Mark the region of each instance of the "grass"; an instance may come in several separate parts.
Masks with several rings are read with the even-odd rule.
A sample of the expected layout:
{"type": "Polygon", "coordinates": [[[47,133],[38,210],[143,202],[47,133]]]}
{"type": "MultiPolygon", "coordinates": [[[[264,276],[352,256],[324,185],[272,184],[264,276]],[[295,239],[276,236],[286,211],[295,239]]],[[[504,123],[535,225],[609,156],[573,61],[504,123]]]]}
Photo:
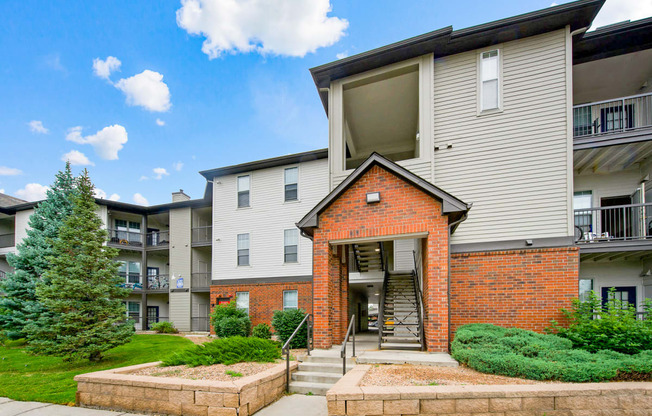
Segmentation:
{"type": "Polygon", "coordinates": [[[231,370],[227,370],[226,369],[225,374],[230,376],[233,377],[242,377],[243,375],[242,373],[231,370]]]}
{"type": "Polygon", "coordinates": [[[102,361],[93,363],[86,361],[64,362],[61,358],[31,355],[23,348],[9,348],[0,346],[0,397],[8,397],[13,400],[46,402],[61,404],[74,404],[77,384],[73,379],[76,375],[91,372],[162,360],[175,351],[189,347],[193,345],[192,341],[183,337],[167,335],[135,335],[130,343],[108,351],[102,361]]]}

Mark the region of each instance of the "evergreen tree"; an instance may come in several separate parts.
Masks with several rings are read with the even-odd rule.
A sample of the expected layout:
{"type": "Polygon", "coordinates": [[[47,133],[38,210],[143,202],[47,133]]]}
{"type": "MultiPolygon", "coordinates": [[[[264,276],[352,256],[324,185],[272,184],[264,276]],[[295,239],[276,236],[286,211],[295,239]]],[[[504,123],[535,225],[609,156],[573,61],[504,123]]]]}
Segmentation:
{"type": "Polygon", "coordinates": [[[17,245],[18,254],[9,254],[7,259],[10,266],[14,267],[14,272],[8,274],[5,280],[0,283],[0,291],[4,296],[0,298],[0,328],[6,336],[13,339],[26,337],[25,326],[29,323],[48,313],[37,300],[35,290],[37,284],[49,267],[47,257],[53,254],[52,247],[53,240],[57,238],[59,230],[72,211],[72,202],[76,193],[75,180],[71,173],[70,164],[66,163],[64,171],[59,171],[51,188],[47,192],[47,199],[38,205],[29,219],[26,239],[17,245]]]}
{"type": "Polygon", "coordinates": [[[66,359],[86,358],[92,361],[101,360],[103,352],[128,342],[134,332],[133,321],[126,321],[126,310],[122,301],[129,294],[129,290],[120,287],[121,280],[118,274],[118,263],[113,260],[118,253],[118,249],[106,247],[107,233],[102,227],[102,222],[96,213],[96,206],[93,195],[93,185],[85,169],[77,184],[78,194],[74,200],[73,211],[59,231],[59,238],[54,242],[53,255],[49,257],[50,267],[45,273],[48,284],[38,283],[36,290],[38,300],[55,314],[52,319],[43,319],[28,326],[28,338],[33,352],[49,355],[62,356],[66,359]]]}

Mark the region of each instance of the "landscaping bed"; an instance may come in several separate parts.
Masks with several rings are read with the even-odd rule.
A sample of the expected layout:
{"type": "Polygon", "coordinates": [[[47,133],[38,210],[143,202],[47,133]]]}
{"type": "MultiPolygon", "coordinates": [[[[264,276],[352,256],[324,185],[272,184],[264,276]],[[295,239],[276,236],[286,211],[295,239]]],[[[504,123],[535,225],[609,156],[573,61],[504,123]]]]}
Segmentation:
{"type": "Polygon", "coordinates": [[[135,371],[129,374],[157,377],[180,378],[194,380],[232,381],[241,378],[257,374],[267,370],[278,364],[274,363],[267,363],[243,362],[230,365],[218,364],[206,366],[190,367],[185,365],[162,367],[155,367],[143,368],[135,371]]]}

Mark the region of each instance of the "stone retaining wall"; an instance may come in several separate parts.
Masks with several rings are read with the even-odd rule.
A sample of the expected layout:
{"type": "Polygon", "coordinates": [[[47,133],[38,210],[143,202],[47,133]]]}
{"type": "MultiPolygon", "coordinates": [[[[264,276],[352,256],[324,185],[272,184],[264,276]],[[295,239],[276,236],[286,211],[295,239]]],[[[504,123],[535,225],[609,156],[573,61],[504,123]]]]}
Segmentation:
{"type": "MultiPolygon", "coordinates": [[[[221,416],[248,416],[281,397],[285,390],[285,362],[258,374],[226,382],[206,380],[193,380],[176,378],[130,375],[133,371],[158,365],[158,362],[133,366],[79,375],[74,378],[78,382],[77,397],[77,405],[84,407],[174,415],[221,416]]],[[[297,362],[291,362],[291,372],[297,368],[297,362]]]]}
{"type": "Polygon", "coordinates": [[[360,386],[360,382],[371,366],[358,365],[348,373],[327,392],[328,410],[329,416],[354,415],[358,416],[377,415],[484,416],[652,416],[652,382],[595,383],[577,384],[565,383],[521,385],[472,385],[450,386],[412,386],[398,387],[360,386]]]}

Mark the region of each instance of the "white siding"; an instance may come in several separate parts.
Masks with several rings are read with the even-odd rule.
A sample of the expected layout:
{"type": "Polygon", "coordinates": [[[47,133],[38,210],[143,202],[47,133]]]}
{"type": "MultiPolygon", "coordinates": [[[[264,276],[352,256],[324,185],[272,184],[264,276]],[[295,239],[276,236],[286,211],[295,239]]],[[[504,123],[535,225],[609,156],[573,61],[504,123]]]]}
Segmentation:
{"type": "Polygon", "coordinates": [[[299,237],[299,262],[294,264],[284,264],[284,229],[296,229],[295,224],[328,193],[328,161],[324,159],[298,164],[251,171],[250,207],[237,209],[236,177],[243,174],[215,178],[213,202],[213,279],[237,279],[312,275],[312,243],[308,238],[299,237]],[[284,203],[284,168],[299,165],[298,201],[284,203]],[[236,235],[250,233],[250,266],[237,266],[236,235]]]}
{"type": "Polygon", "coordinates": [[[641,272],[649,269],[649,265],[645,265],[640,262],[598,262],[586,261],[580,263],[580,279],[593,279],[593,289],[598,296],[601,296],[602,288],[609,288],[617,286],[635,286],[637,297],[636,301],[640,311],[640,306],[643,302],[646,288],[644,284],[644,280],[640,276],[641,272]]]}
{"type": "Polygon", "coordinates": [[[170,214],[170,285],[171,291],[169,295],[170,306],[169,307],[170,319],[180,331],[190,331],[190,292],[172,292],[177,286],[177,278],[183,278],[184,288],[190,288],[191,280],[191,208],[171,209],[170,214]]]}
{"type": "Polygon", "coordinates": [[[415,239],[402,239],[400,240],[394,240],[394,271],[410,271],[414,269],[414,259],[413,252],[415,249],[415,239]]]}
{"type": "Polygon", "coordinates": [[[571,139],[567,126],[568,87],[566,29],[495,46],[502,50],[502,111],[491,114],[477,115],[477,64],[479,51],[471,51],[435,60],[434,79],[434,143],[440,150],[434,152],[434,184],[473,206],[468,217],[452,237],[452,243],[462,243],[530,238],[556,237],[569,235],[569,189],[572,178],[569,174],[569,144],[571,139]]]}
{"type": "Polygon", "coordinates": [[[642,178],[642,176],[638,168],[634,168],[626,171],[617,172],[606,174],[588,174],[576,175],[574,179],[574,191],[592,191],[592,207],[599,207],[601,198],[629,195],[633,194],[639,186],[642,178]]]}
{"type": "Polygon", "coordinates": [[[28,224],[29,222],[29,217],[33,214],[34,210],[30,209],[31,210],[26,210],[17,212],[15,216],[15,240],[16,244],[20,243],[23,239],[27,237],[27,231],[29,228],[28,224]]]}

